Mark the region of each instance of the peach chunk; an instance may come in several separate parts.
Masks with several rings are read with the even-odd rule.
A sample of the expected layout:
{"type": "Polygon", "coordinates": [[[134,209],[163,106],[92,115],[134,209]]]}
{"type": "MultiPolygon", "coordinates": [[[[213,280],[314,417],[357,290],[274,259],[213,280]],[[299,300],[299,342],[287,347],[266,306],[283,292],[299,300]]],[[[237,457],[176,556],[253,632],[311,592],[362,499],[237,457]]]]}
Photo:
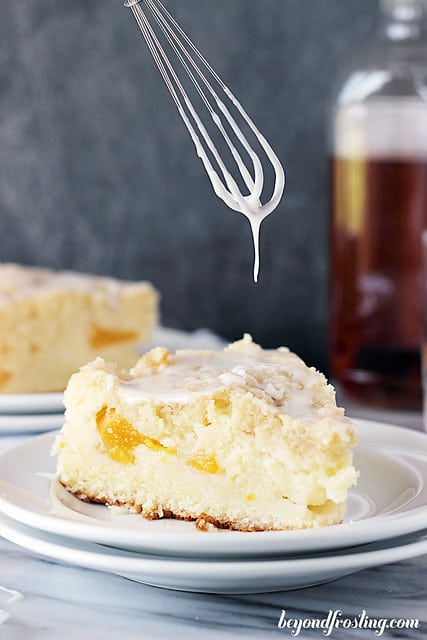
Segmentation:
{"type": "Polygon", "coordinates": [[[127,419],[120,415],[117,415],[115,409],[104,406],[96,415],[96,422],[98,431],[105,446],[107,451],[107,455],[112,459],[123,464],[133,464],[135,461],[135,450],[140,444],[150,449],[170,453],[176,453],[173,449],[162,445],[160,441],[145,435],[138,431],[127,419]]]}

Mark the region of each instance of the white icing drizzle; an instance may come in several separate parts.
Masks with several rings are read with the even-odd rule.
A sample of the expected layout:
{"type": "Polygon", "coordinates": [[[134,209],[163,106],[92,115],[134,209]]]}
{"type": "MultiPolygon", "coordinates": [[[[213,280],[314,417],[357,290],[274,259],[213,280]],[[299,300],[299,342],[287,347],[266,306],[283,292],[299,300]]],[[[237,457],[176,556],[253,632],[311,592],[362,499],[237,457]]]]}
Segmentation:
{"type": "Polygon", "coordinates": [[[275,182],[273,195],[269,202],[263,205],[260,200],[264,184],[264,172],[258,156],[249,145],[245,137],[228,110],[216,93],[212,92],[218,107],[231,125],[237,138],[250,156],[254,169],[254,178],[252,178],[235,147],[228,137],[220,118],[214,111],[211,115],[215,124],[226,139],[241,174],[249,190],[249,194],[244,196],[240,191],[233,177],[226,167],[205,127],[189,99],[185,98],[186,105],[224,177],[225,185],[216,172],[202,143],[199,136],[182,107],[178,107],[179,112],[191,136],[198,156],[201,160],[209,177],[215,193],[222,200],[233,210],[239,212],[247,218],[250,224],[254,247],[254,262],[253,275],[254,281],[258,282],[260,263],[260,228],[263,220],[275,210],[279,204],[285,187],[285,175],[281,162],[266,139],[254,124],[242,106],[232,93],[225,85],[221,85],[226,94],[249,126],[258,141],[264,150],[273,167],[275,174],[275,182]]]}
{"type": "Polygon", "coordinates": [[[323,376],[314,369],[307,367],[300,358],[286,349],[274,350],[264,350],[250,342],[243,347],[232,347],[220,352],[203,352],[181,351],[170,357],[167,364],[163,364],[153,372],[149,368],[145,371],[138,370],[138,376],[128,381],[120,381],[119,393],[128,404],[135,404],[143,400],[151,400],[167,403],[188,403],[196,396],[214,393],[227,388],[239,388],[264,400],[278,411],[294,417],[308,420],[330,416],[339,419],[343,412],[335,406],[334,395],[323,376]],[[313,401],[320,394],[322,399],[320,406],[313,401]]]}

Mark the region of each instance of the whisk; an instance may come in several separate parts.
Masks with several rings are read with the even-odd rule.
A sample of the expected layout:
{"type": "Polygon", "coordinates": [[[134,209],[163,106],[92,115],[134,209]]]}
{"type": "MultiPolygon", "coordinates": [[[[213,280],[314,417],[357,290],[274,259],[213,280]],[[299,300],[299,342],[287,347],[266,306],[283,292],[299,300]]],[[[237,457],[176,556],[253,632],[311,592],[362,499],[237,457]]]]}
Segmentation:
{"type": "Polygon", "coordinates": [[[217,196],[230,208],[246,216],[250,222],[254,243],[254,281],[258,281],[259,265],[259,234],[262,221],[278,207],[285,187],[285,174],[279,159],[266,139],[259,131],[240,103],[179,25],[160,0],[126,0],[125,5],[131,9],[156,64],[184,123],[187,128],[217,196]],[[227,162],[221,155],[201,117],[194,106],[180,76],[184,70],[196,91],[214,124],[214,131],[218,131],[230,153],[240,177],[236,180],[227,167],[227,162]],[[264,171],[260,156],[252,147],[242,129],[242,124],[254,136],[274,170],[274,185],[270,199],[263,204],[261,200],[265,186],[264,171]],[[156,32],[161,34],[162,40],[169,45],[176,57],[173,65],[156,32]],[[249,169],[241,157],[243,149],[249,162],[249,169]],[[212,84],[219,87],[224,99],[220,98],[212,84]],[[230,110],[241,120],[240,126],[230,110]],[[243,191],[238,185],[238,181],[245,184],[243,191]]]}

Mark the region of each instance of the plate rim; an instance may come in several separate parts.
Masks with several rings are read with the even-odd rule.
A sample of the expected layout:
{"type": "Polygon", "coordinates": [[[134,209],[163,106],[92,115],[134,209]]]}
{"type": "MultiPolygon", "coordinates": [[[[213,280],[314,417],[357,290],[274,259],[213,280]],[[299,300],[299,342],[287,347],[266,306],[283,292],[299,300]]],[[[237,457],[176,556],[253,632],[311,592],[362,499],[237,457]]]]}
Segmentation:
{"type": "MultiPolygon", "coordinates": [[[[77,541],[77,546],[70,541],[64,544],[61,539],[51,534],[38,531],[12,520],[4,521],[4,516],[0,516],[0,535],[11,542],[44,558],[94,570],[121,575],[154,585],[157,580],[167,580],[169,584],[156,584],[170,588],[193,590],[188,584],[189,579],[194,581],[196,574],[206,581],[213,580],[216,585],[220,579],[223,588],[237,590],[236,593],[249,591],[233,585],[240,584],[245,580],[273,580],[275,591],[285,589],[290,586],[284,582],[282,586],[276,581],[307,577],[300,586],[307,586],[314,583],[310,572],[315,574],[315,580],[320,582],[338,578],[354,572],[377,566],[410,559],[427,553],[427,537],[377,549],[352,551],[348,550],[331,557],[327,554],[306,558],[273,558],[233,560],[210,561],[202,558],[181,558],[175,559],[159,556],[139,556],[132,552],[106,548],[96,543],[77,541]],[[171,576],[186,581],[186,586],[170,586],[171,576]],[[153,571],[156,577],[153,582],[153,571]]],[[[250,592],[255,593],[268,591],[269,587],[251,587],[250,592]]],[[[221,587],[215,587],[212,592],[221,592],[221,587]]],[[[199,586],[195,589],[205,590],[199,586]]]]}
{"type": "Polygon", "coordinates": [[[64,394],[63,391],[54,392],[32,393],[0,394],[0,416],[9,415],[13,415],[17,416],[30,414],[39,415],[54,413],[64,410],[63,398],[64,394]]]}
{"type": "Polygon", "coordinates": [[[51,413],[47,414],[11,414],[13,415],[0,414],[0,434],[10,434],[29,433],[43,431],[43,432],[57,430],[64,421],[64,413],[51,413]]]}

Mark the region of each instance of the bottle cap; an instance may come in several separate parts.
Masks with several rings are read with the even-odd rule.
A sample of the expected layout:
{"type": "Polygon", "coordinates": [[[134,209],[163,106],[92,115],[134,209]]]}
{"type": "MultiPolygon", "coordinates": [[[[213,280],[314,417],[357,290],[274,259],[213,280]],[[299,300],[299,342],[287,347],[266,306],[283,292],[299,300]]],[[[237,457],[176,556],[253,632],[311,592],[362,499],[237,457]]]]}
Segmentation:
{"type": "Polygon", "coordinates": [[[393,14],[398,20],[407,21],[412,21],[417,19],[427,12],[427,0],[380,0],[380,6],[383,12],[387,14],[393,14]]]}

